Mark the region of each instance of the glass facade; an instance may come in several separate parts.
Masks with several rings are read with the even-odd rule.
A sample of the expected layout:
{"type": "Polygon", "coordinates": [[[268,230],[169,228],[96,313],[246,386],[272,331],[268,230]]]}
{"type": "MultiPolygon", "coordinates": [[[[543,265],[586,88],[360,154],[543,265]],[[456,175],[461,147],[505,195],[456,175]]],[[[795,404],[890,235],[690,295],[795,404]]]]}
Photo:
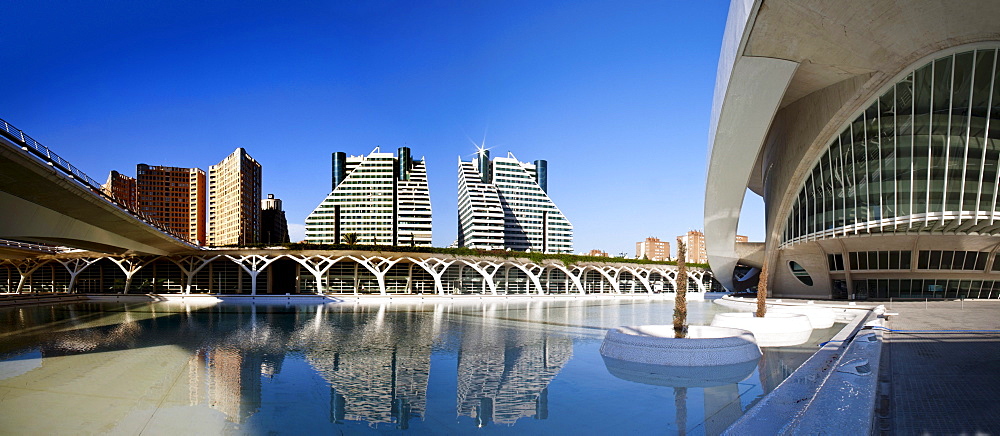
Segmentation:
{"type": "Polygon", "coordinates": [[[954,299],[958,298],[981,299],[995,299],[1000,298],[1000,280],[926,279],[866,279],[862,280],[854,280],[853,285],[858,299],[913,298],[941,298],[954,299]]]}
{"type": "Polygon", "coordinates": [[[1000,205],[998,201],[998,163],[1000,159],[1000,123],[992,121],[1000,117],[1000,78],[997,66],[997,48],[971,50],[941,57],[907,72],[900,81],[889,86],[862,111],[833,139],[805,181],[786,220],[782,236],[782,246],[813,240],[872,233],[917,233],[1000,234],[1000,205]]]}

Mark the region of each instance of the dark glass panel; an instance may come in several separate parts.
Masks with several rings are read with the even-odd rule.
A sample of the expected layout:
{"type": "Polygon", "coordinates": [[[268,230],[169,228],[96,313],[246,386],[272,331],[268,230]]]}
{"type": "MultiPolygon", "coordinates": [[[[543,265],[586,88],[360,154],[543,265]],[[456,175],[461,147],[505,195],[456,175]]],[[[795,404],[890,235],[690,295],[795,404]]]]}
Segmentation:
{"type": "MultiPolygon", "coordinates": [[[[952,263],[954,259],[955,251],[942,251],[941,254],[940,266],[939,269],[952,269],[952,263]]],[[[934,262],[932,260],[931,264],[933,269],[934,262]]],[[[932,254],[932,258],[933,260],[933,252],[932,254]]]]}
{"type": "Polygon", "coordinates": [[[918,264],[917,269],[929,269],[929,259],[930,251],[920,251],[918,257],[918,264]]]}
{"type": "Polygon", "coordinates": [[[985,271],[989,253],[987,252],[980,252],[977,257],[976,264],[974,265],[974,269],[980,271],[985,271]]]}
{"type": "Polygon", "coordinates": [[[900,254],[900,261],[901,269],[911,269],[911,251],[902,251],[900,254]]]}
{"type": "MultiPolygon", "coordinates": [[[[979,252],[970,251],[966,253],[964,264],[962,265],[962,269],[967,270],[976,270],[976,265],[978,261],[977,259],[980,254],[979,252]]],[[[985,256],[985,252],[983,255],[985,256]]]]}
{"type": "Polygon", "coordinates": [[[964,264],[964,260],[966,256],[966,252],[962,251],[955,251],[949,252],[953,257],[950,263],[945,263],[945,257],[947,256],[942,255],[942,269],[962,270],[964,264]]]}
{"type": "Polygon", "coordinates": [[[930,257],[927,269],[940,269],[942,253],[943,252],[935,250],[930,252],[930,257]]]}
{"type": "Polygon", "coordinates": [[[995,54],[995,50],[978,50],[976,54],[975,71],[974,76],[972,106],[972,117],[977,118],[985,118],[989,110],[989,104],[990,90],[993,78],[993,73],[995,54]]]}
{"type": "Polygon", "coordinates": [[[860,269],[859,266],[859,259],[858,252],[849,252],[849,259],[850,269],[852,270],[856,270],[860,269]]]}
{"type": "Polygon", "coordinates": [[[900,269],[900,251],[892,251],[888,253],[888,265],[887,269],[900,269]]]}
{"type": "Polygon", "coordinates": [[[889,262],[889,251],[881,251],[877,252],[878,260],[878,269],[891,269],[889,262]]]}

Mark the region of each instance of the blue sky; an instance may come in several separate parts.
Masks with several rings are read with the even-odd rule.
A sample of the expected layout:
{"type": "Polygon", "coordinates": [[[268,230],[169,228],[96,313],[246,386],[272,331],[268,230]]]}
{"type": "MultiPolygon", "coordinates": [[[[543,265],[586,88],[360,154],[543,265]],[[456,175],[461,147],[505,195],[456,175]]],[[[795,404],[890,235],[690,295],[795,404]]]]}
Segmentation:
{"type": "MultiPolygon", "coordinates": [[[[435,246],[446,246],[455,239],[457,158],[469,159],[484,135],[495,156],[511,152],[522,161],[549,160],[549,194],[574,225],[577,252],[593,249],[634,254],[634,242],[650,235],[671,240],[690,229],[701,229],[710,107],[728,1],[492,1],[230,2],[172,1],[33,2],[16,0],[4,5],[0,78],[0,116],[100,181],[113,169],[134,176],[136,163],[206,168],[242,146],[264,166],[263,190],[283,199],[293,238],[301,238],[304,219],[330,190],[330,153],[366,154],[378,145],[390,150],[405,145],[427,159],[433,206],[435,246]]],[[[745,209],[741,232],[762,241],[763,225],[758,198],[745,209]]]]}

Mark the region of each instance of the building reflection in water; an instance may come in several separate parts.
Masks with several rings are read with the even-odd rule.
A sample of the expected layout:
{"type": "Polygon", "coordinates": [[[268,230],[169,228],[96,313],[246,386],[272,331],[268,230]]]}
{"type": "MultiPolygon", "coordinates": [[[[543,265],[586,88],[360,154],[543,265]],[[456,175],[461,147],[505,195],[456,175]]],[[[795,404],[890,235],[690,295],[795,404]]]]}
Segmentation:
{"type": "Polygon", "coordinates": [[[229,422],[242,423],[259,410],[261,403],[262,377],[272,378],[280,373],[289,336],[273,323],[258,327],[253,324],[242,327],[219,342],[199,348],[189,360],[189,401],[191,405],[207,405],[225,414],[229,422]]]}
{"type": "Polygon", "coordinates": [[[491,422],[499,424],[512,424],[522,417],[548,418],[547,386],[572,356],[573,344],[570,338],[539,331],[501,328],[487,318],[481,324],[465,327],[458,358],[457,415],[473,417],[481,428],[491,422]]]}
{"type": "Polygon", "coordinates": [[[353,308],[351,312],[336,314],[336,323],[320,322],[301,328],[296,335],[296,346],[304,351],[306,360],[330,385],[330,418],[331,422],[363,421],[373,425],[395,423],[399,429],[407,429],[412,418],[423,418],[426,410],[428,384],[434,335],[432,319],[422,314],[406,311],[389,311],[385,306],[353,308]]]}

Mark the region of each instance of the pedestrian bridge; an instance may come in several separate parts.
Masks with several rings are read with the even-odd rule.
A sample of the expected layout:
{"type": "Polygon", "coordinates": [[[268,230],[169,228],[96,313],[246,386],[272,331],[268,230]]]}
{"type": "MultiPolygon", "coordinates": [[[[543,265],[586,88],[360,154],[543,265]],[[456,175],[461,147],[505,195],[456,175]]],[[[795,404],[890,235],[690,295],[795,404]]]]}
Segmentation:
{"type": "MultiPolygon", "coordinates": [[[[510,258],[464,256],[430,253],[402,253],[355,251],[268,250],[204,250],[169,256],[135,255],[116,256],[90,252],[63,253],[0,261],[0,292],[235,294],[253,295],[318,294],[391,295],[400,294],[449,295],[461,294],[508,295],[658,294],[674,292],[678,286],[677,266],[662,264],[644,264],[608,261],[565,263],[560,260],[545,260],[539,263],[512,254],[510,258]]],[[[706,292],[712,289],[713,278],[710,271],[689,267],[687,289],[693,292],[706,292]]]]}
{"type": "Polygon", "coordinates": [[[101,185],[64,159],[5,121],[0,119],[0,212],[0,238],[63,246],[112,253],[132,252],[163,255],[189,251],[198,247],[174,235],[150,219],[118,202],[101,191],[101,185]]]}

